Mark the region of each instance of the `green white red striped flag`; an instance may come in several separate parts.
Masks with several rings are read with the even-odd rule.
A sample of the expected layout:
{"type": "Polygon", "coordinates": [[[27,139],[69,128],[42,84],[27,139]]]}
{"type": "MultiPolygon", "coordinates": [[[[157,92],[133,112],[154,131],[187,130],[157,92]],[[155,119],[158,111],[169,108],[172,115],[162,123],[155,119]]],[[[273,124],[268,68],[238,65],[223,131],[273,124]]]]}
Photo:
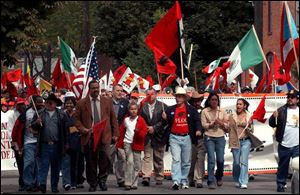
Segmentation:
{"type": "Polygon", "coordinates": [[[69,73],[73,73],[75,76],[77,73],[77,59],[75,55],[75,54],[70,46],[61,39],[59,37],[59,44],[61,52],[61,60],[63,67],[64,70],[69,73]]]}
{"type": "Polygon", "coordinates": [[[242,39],[234,49],[230,56],[228,60],[231,64],[231,66],[226,70],[227,74],[227,84],[229,84],[240,74],[244,71],[260,63],[264,60],[264,57],[261,51],[260,47],[261,47],[259,42],[257,38],[256,37],[256,33],[254,28],[252,25],[252,27],[248,32],[242,39]]]}

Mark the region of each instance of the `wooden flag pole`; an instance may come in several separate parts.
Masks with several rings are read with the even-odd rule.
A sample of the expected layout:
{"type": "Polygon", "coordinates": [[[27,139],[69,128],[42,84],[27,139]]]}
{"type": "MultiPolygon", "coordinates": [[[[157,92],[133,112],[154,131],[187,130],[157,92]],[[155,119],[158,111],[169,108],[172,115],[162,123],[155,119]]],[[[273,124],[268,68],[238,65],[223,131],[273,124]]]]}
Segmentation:
{"type": "MultiPolygon", "coordinates": [[[[36,108],[35,104],[33,100],[32,96],[31,94],[30,98],[32,102],[33,106],[38,118],[40,118],[40,117],[36,108]]],[[[40,124],[42,126],[43,126],[41,121],[40,124]]]]}
{"type": "MultiPolygon", "coordinates": [[[[277,84],[277,80],[273,80],[274,84],[274,88],[275,98],[275,107],[277,110],[277,89],[276,91],[277,84]]],[[[275,125],[277,125],[277,120],[278,116],[276,117],[275,118],[275,125]]]]}
{"type": "Polygon", "coordinates": [[[299,64],[297,55],[294,42],[293,37],[291,26],[290,17],[290,13],[289,15],[290,11],[288,5],[286,1],[284,1],[285,5],[285,9],[286,9],[285,11],[287,15],[288,22],[289,32],[290,30],[290,35],[292,39],[291,41],[293,46],[293,50],[295,58],[297,70],[298,76],[299,78],[299,64]]]}
{"type": "Polygon", "coordinates": [[[255,36],[257,40],[260,50],[263,56],[265,62],[267,66],[269,71],[270,71],[270,67],[267,61],[262,48],[260,42],[256,33],[256,31],[254,25],[252,25],[252,27],[254,31],[255,36]]]}
{"type": "Polygon", "coordinates": [[[192,43],[191,46],[189,56],[188,65],[188,69],[190,69],[190,64],[192,55],[193,45],[192,43]]]}
{"type": "Polygon", "coordinates": [[[180,53],[181,67],[181,75],[183,82],[184,80],[184,76],[183,67],[183,63],[182,52],[182,48],[180,48],[180,53]]]}
{"type": "MultiPolygon", "coordinates": [[[[158,82],[160,86],[160,94],[162,94],[162,84],[160,82],[160,76],[158,70],[157,72],[158,82]]],[[[162,104],[162,108],[164,113],[165,110],[163,102],[161,102],[162,104]]]]}
{"type": "Polygon", "coordinates": [[[194,67],[194,71],[195,83],[195,88],[198,92],[197,82],[196,71],[194,67]]]}

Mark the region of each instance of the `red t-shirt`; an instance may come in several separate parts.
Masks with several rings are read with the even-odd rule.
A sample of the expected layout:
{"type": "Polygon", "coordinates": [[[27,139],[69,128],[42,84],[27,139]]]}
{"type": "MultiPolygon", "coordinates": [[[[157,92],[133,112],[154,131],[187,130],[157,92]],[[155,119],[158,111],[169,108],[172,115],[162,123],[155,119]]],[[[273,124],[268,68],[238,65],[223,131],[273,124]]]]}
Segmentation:
{"type": "Polygon", "coordinates": [[[190,131],[188,130],[187,115],[186,106],[182,106],[184,107],[176,107],[175,115],[174,117],[174,121],[171,129],[171,133],[182,134],[186,134],[190,131]]]}

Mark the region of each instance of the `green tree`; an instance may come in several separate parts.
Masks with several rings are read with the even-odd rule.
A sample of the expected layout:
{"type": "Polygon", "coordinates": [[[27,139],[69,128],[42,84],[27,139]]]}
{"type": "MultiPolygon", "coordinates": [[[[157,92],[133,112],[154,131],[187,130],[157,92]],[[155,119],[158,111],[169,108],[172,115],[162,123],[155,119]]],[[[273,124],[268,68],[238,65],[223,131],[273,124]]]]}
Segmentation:
{"type": "Polygon", "coordinates": [[[43,33],[44,31],[41,24],[40,19],[45,18],[48,13],[54,6],[54,2],[50,1],[41,1],[37,2],[29,1],[0,1],[1,9],[1,65],[9,66],[16,63],[16,58],[15,54],[19,51],[30,48],[36,48],[38,44],[37,37],[43,33]]]}

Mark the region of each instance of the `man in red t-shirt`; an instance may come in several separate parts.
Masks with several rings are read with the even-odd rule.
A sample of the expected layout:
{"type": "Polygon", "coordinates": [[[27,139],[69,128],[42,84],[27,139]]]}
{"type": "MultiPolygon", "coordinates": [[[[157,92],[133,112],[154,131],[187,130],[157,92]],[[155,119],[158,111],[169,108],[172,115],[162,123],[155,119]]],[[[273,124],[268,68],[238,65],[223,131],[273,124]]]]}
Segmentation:
{"type": "Polygon", "coordinates": [[[201,127],[199,115],[197,109],[190,105],[186,103],[187,98],[185,89],[181,87],[177,87],[175,95],[176,99],[176,105],[168,107],[162,115],[163,119],[167,120],[168,125],[167,129],[169,133],[169,142],[172,158],[171,174],[172,174],[173,185],[172,188],[178,191],[180,184],[183,189],[188,189],[188,179],[187,179],[191,164],[191,153],[192,143],[196,143],[196,136],[201,136],[201,127]]]}

